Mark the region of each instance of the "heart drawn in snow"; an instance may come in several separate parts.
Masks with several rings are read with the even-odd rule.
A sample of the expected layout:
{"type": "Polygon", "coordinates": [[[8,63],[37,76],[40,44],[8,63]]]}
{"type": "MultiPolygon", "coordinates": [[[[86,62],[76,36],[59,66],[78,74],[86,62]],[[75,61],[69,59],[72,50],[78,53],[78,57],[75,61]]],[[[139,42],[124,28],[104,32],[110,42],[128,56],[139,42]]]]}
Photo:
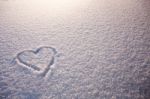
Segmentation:
{"type": "Polygon", "coordinates": [[[19,61],[21,63],[30,68],[31,68],[36,71],[41,72],[47,72],[50,68],[50,66],[54,64],[54,62],[55,54],[57,53],[55,49],[51,47],[42,47],[38,48],[36,51],[30,50],[26,50],[17,54],[17,58],[19,61]]]}

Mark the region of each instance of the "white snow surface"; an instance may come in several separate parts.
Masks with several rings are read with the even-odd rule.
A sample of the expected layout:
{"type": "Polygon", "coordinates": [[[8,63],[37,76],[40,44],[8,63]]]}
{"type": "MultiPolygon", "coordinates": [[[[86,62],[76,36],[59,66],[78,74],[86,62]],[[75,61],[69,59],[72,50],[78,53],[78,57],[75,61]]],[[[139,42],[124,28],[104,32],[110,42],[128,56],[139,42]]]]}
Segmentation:
{"type": "Polygon", "coordinates": [[[0,0],[0,99],[150,99],[150,0],[0,0]]]}

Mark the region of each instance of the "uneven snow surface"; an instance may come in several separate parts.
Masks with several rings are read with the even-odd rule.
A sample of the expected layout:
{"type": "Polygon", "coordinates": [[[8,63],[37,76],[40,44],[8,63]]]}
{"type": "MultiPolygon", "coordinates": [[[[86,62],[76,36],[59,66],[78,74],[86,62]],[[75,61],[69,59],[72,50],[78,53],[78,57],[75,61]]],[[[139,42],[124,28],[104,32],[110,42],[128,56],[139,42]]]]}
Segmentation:
{"type": "Polygon", "coordinates": [[[150,0],[0,0],[0,99],[150,99],[150,0]]]}

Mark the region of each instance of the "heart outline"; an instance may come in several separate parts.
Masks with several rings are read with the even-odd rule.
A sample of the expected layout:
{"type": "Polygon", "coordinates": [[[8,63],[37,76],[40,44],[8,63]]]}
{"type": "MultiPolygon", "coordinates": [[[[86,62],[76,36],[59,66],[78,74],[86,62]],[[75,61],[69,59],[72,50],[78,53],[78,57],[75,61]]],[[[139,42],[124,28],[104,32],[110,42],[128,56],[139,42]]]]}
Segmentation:
{"type": "Polygon", "coordinates": [[[40,72],[40,68],[35,65],[33,65],[23,61],[24,60],[20,59],[20,55],[21,55],[25,52],[30,52],[36,55],[40,52],[38,51],[40,51],[44,48],[45,48],[49,49],[53,51],[53,55],[51,61],[49,63],[41,73],[42,76],[45,76],[48,72],[50,69],[51,65],[53,65],[55,61],[55,56],[57,53],[56,49],[52,47],[44,46],[38,48],[34,51],[35,50],[25,50],[17,54],[16,58],[20,61],[19,62],[28,67],[29,67],[34,70],[40,72]]]}

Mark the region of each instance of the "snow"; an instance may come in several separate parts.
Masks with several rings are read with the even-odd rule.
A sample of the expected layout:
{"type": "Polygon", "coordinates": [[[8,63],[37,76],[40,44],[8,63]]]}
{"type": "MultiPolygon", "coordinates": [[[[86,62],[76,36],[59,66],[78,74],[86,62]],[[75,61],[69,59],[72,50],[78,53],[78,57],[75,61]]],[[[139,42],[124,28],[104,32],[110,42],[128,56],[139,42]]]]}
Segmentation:
{"type": "Polygon", "coordinates": [[[31,1],[23,0],[0,0],[0,99],[149,99],[150,95],[150,20],[150,0],[59,0],[29,0],[31,1]],[[38,69],[32,68],[33,64],[38,69]]]}

